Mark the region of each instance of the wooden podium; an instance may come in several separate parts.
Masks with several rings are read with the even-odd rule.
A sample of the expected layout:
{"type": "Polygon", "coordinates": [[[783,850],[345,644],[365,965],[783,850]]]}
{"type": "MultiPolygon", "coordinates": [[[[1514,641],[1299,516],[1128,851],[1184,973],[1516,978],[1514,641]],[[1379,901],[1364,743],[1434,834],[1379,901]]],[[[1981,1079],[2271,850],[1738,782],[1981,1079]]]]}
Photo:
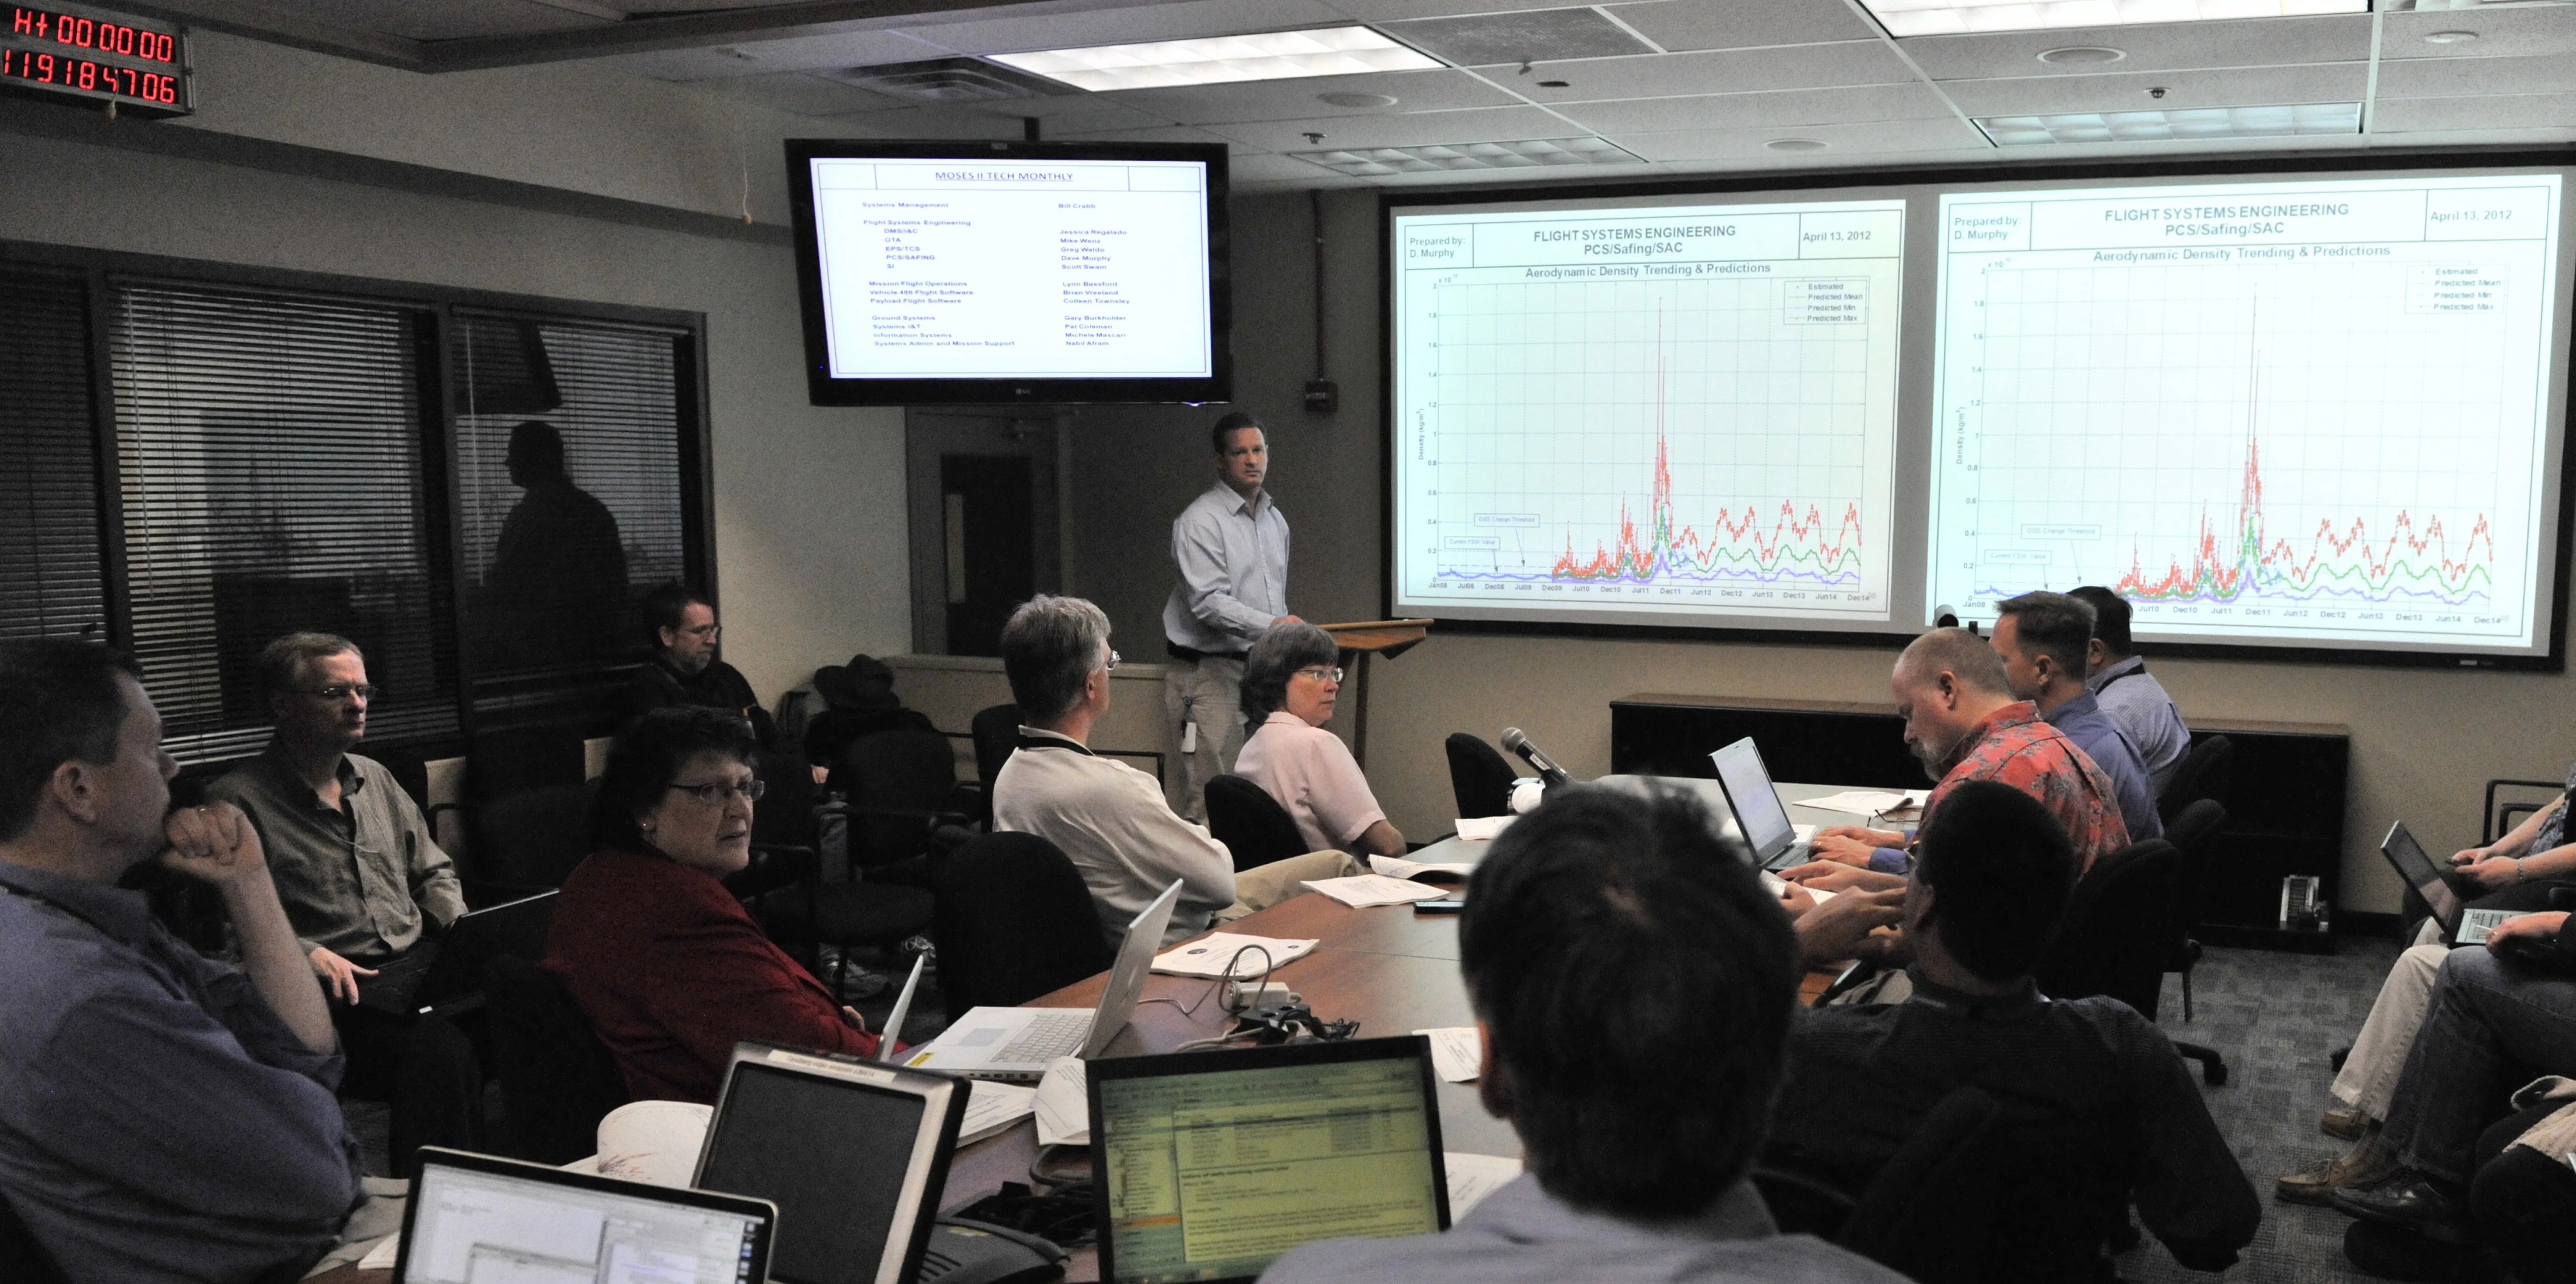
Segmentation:
{"type": "Polygon", "coordinates": [[[1425,640],[1431,619],[1406,619],[1326,624],[1318,626],[1333,636],[1352,671],[1351,691],[1356,708],[1352,740],[1355,759],[1365,766],[1369,661],[1372,656],[1382,656],[1390,661],[1425,640]]]}

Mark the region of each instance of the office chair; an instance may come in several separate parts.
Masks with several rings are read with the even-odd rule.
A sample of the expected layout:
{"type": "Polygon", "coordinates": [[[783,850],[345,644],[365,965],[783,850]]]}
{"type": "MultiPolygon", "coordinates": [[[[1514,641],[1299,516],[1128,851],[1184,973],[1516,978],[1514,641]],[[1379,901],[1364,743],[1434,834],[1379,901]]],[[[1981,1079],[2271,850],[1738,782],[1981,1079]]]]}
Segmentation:
{"type": "Polygon", "coordinates": [[[480,804],[523,790],[548,786],[581,784],[587,775],[583,739],[576,731],[560,726],[540,725],[477,731],[468,743],[465,792],[470,802],[480,804]]]}
{"type": "Polygon", "coordinates": [[[1494,746],[1469,733],[1452,733],[1444,742],[1459,819],[1471,819],[1509,814],[1510,796],[1516,776],[1508,762],[1494,746]]]}
{"type": "MultiPolygon", "coordinates": [[[[849,743],[834,766],[834,783],[846,792],[850,859],[855,867],[879,868],[919,858],[933,849],[932,837],[942,825],[967,825],[973,819],[962,811],[957,789],[955,752],[946,736],[931,730],[907,728],[873,733],[849,743]]],[[[918,884],[924,874],[911,868],[894,876],[901,882],[918,884]]]]}
{"type": "Polygon", "coordinates": [[[980,818],[986,831],[992,831],[992,799],[994,786],[1003,766],[1016,748],[1018,727],[1022,721],[1021,708],[1014,703],[986,707],[972,716],[970,728],[981,792],[980,818]]]}
{"type": "Polygon", "coordinates": [[[484,988],[490,1014],[494,1058],[514,1155],[537,1163],[559,1164],[597,1153],[596,1129],[600,1118],[629,1099],[621,1071],[562,982],[530,960],[499,955],[485,963],[484,988]]]}
{"type": "Polygon", "coordinates": [[[2535,812],[2549,805],[2566,787],[2563,781],[2530,779],[2500,778],[2486,781],[2482,811],[2481,845],[2489,845],[2513,828],[2518,818],[2535,812]],[[2499,804],[2498,797],[2500,791],[2507,788],[2545,791],[2548,796],[2536,799],[2509,799],[2499,804]]]}
{"type": "MultiPolygon", "coordinates": [[[[2138,842],[2104,857],[2077,883],[2062,919],[2059,932],[2035,972],[2041,992],[2060,1000],[2099,996],[2118,999],[2152,1022],[2157,1011],[2175,914],[2173,903],[2183,855],[2166,839],[2138,842]]],[[[2183,1055],[2201,1063],[2204,1082],[2214,1087],[2225,1084],[2229,1071],[2213,1049],[2184,1050],[2183,1055]]]]}
{"type": "Polygon", "coordinates": [[[1222,774],[1209,780],[1203,791],[1211,834],[1228,847],[1238,873],[1307,852],[1309,847],[1288,812],[1260,786],[1241,776],[1222,774]]]}
{"type": "Polygon", "coordinates": [[[890,948],[930,928],[934,918],[934,894],[922,888],[889,882],[865,880],[858,870],[847,880],[826,880],[810,865],[796,884],[765,893],[750,907],[773,939],[785,944],[802,944],[808,969],[819,974],[821,946],[830,945],[837,951],[829,983],[835,1005],[842,1003],[851,949],[862,946],[890,948]]]}
{"type": "Polygon", "coordinates": [[[2206,799],[2225,805],[2229,792],[2235,753],[2232,739],[2222,734],[2213,734],[2195,742],[2157,800],[2159,814],[2169,828],[2190,803],[2206,799]]]}
{"type": "Polygon", "coordinates": [[[974,1006],[1014,1006],[1108,969],[1114,956],[1087,887],[1068,858],[1048,840],[1027,833],[999,833],[978,837],[938,860],[931,874],[936,906],[934,933],[939,944],[938,978],[947,1014],[953,1018],[974,1006]]]}
{"type": "Polygon", "coordinates": [[[542,786],[508,793],[481,804],[473,812],[473,841],[457,864],[469,904],[486,906],[560,887],[573,869],[589,854],[589,815],[595,795],[594,785],[580,782],[542,786]]]}
{"type": "Polygon", "coordinates": [[[1980,1279],[1987,1239],[1993,1234],[1997,1164],[1992,1138],[1999,1109],[1994,1097],[1974,1085],[1962,1085],[1943,1097],[1855,1199],[1826,1181],[1784,1169],[1757,1169],[1751,1176],[1783,1233],[1810,1233],[1899,1271],[1922,1284],[1972,1284],[1980,1279]]]}
{"type": "MultiPolygon", "coordinates": [[[[2164,839],[2179,852],[2172,898],[2171,924],[2165,940],[2164,971],[2179,973],[2183,1021],[2193,1020],[2192,970],[2203,954],[2203,945],[2192,936],[2201,919],[2218,834],[2226,824],[2227,811],[2214,800],[2204,798],[2186,806],[2168,827],[2164,839]]],[[[2175,1040],[2176,1051],[2202,1065],[2206,1081],[2213,1085],[2225,1084],[2228,1072],[2221,1054],[2207,1045],[2175,1040]]]]}

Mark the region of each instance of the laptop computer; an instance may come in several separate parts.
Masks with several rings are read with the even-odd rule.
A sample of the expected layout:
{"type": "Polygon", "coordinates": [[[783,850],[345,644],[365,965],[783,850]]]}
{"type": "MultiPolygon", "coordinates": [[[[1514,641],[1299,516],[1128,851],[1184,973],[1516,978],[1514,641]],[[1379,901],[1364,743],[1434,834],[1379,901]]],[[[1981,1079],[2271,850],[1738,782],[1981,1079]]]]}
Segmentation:
{"type": "Polygon", "coordinates": [[[1087,1072],[1101,1279],[1108,1284],[1161,1284],[1165,1281],[1252,1281],[1285,1251],[1315,1239],[1419,1235],[1448,1229],[1449,1204],[1429,1040],[1411,1036],[1114,1059],[1093,1064],[1087,1072]]]}
{"type": "Polygon", "coordinates": [[[407,1019],[480,997],[485,964],[493,957],[505,955],[531,959],[541,957],[558,893],[550,891],[459,916],[435,941],[426,939],[401,957],[384,964],[374,977],[359,977],[359,1004],[407,1019]]]}
{"type": "Polygon", "coordinates": [[[2446,938],[2455,936],[2461,925],[2464,907],[2463,899],[2449,872],[2425,852],[2402,821],[2393,823],[2382,843],[2381,852],[2410,887],[2422,896],[2446,938]]]}
{"type": "Polygon", "coordinates": [[[957,1017],[949,1028],[902,1059],[906,1067],[1008,1081],[1038,1081],[1051,1061],[1066,1055],[1097,1059],[1130,1019],[1184,884],[1177,879],[1129,923],[1096,1010],[978,1006],[957,1017]]]}
{"type": "Polygon", "coordinates": [[[897,1056],[897,1043],[930,955],[923,954],[916,957],[916,962],[879,1032],[879,1046],[874,1059],[882,1063],[893,1063],[897,1056]]]}
{"type": "Polygon", "coordinates": [[[1794,824],[1780,799],[1769,772],[1753,740],[1749,736],[1718,749],[1710,755],[1721,788],[1738,832],[1752,849],[1756,866],[1773,871],[1808,862],[1814,828],[1794,824]]]}
{"type": "Polygon", "coordinates": [[[691,1184],[775,1203],[781,1220],[770,1277],[785,1284],[912,1284],[920,1269],[969,1095],[969,1083],[850,1056],[804,1051],[749,1041],[736,1045],[691,1184]]]}
{"type": "Polygon", "coordinates": [[[766,1200],[625,1181],[437,1147],[424,1147],[408,1204],[393,1279],[398,1284],[481,1284],[486,1281],[650,1281],[654,1284],[756,1284],[767,1279],[778,1209],[766,1200]]]}

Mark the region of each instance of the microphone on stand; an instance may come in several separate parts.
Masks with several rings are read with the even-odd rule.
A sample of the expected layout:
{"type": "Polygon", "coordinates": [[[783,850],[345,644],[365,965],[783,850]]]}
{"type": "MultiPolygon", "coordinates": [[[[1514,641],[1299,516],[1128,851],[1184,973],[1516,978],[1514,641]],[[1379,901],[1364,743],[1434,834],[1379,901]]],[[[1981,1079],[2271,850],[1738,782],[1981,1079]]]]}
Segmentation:
{"type": "Polygon", "coordinates": [[[1503,747],[1519,756],[1537,772],[1546,786],[1551,787],[1570,783],[1569,774],[1528,739],[1518,727],[1510,727],[1502,731],[1501,740],[1503,747]]]}

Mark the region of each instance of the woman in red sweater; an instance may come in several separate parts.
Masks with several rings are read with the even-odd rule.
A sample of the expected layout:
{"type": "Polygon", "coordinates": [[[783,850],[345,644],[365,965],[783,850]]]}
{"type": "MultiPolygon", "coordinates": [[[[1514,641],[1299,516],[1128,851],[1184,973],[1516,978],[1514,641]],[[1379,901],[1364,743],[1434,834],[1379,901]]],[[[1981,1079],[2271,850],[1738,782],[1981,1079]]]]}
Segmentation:
{"type": "Polygon", "coordinates": [[[645,713],[621,735],[602,776],[590,824],[595,851],[574,870],[561,891],[542,966],[561,977],[618,1063],[633,1098],[713,1102],[735,1043],[745,1038],[868,1056],[878,1044],[854,1010],[835,1007],[825,987],[770,941],[720,879],[747,866],[754,801],[763,789],[753,770],[757,746],[748,723],[723,711],[679,706],[645,713]]]}

